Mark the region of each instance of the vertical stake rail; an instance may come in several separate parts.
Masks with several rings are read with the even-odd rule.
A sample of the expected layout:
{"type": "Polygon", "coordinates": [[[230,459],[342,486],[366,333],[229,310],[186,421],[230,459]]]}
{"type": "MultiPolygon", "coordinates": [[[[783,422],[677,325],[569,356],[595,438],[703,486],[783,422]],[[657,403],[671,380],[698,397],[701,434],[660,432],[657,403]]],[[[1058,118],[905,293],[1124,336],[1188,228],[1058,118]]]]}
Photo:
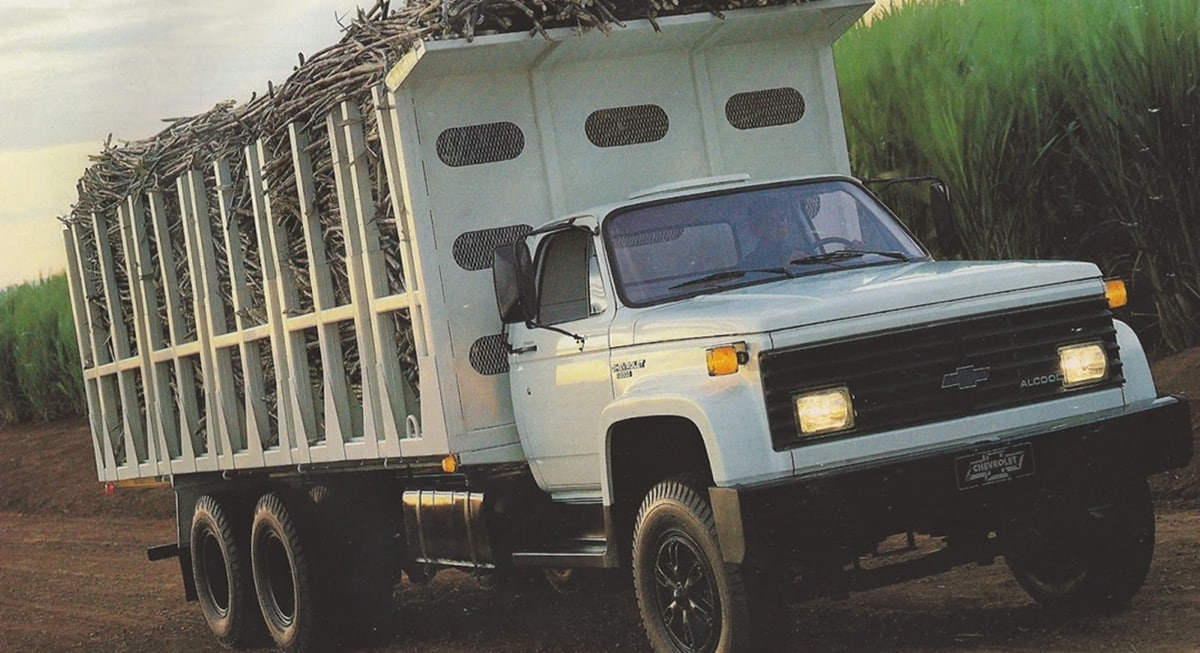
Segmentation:
{"type": "Polygon", "coordinates": [[[298,304],[298,294],[292,275],[283,273],[286,260],[286,237],[272,213],[269,189],[264,174],[266,144],[261,140],[246,148],[247,166],[263,273],[268,324],[272,334],[277,388],[280,437],[280,451],[267,454],[267,461],[310,462],[307,433],[315,428],[315,417],[302,337],[299,343],[286,328],[285,316],[295,311],[298,304]]]}
{"type": "Polygon", "coordinates": [[[114,361],[121,361],[130,357],[132,347],[119,304],[118,289],[115,273],[115,262],[111,243],[108,237],[107,217],[102,214],[92,213],[94,242],[100,271],[100,290],[109,324],[109,339],[112,344],[114,361]]]}
{"type": "MultiPolygon", "coordinates": [[[[138,363],[140,359],[133,357],[134,345],[126,323],[116,276],[117,266],[126,264],[128,257],[123,261],[118,259],[115,248],[108,235],[109,215],[93,214],[93,223],[105,302],[117,366],[112,375],[117,387],[117,397],[109,399],[118,401],[120,405],[107,407],[113,417],[119,414],[125,464],[118,466],[118,478],[136,478],[151,470],[142,468],[144,464],[150,463],[146,431],[141,415],[143,398],[138,393],[135,377],[137,369],[124,369],[131,363],[138,363]]],[[[134,291],[134,281],[127,264],[126,275],[129,280],[131,296],[134,291]]]]}
{"type": "Polygon", "coordinates": [[[82,283],[85,311],[88,318],[88,339],[91,344],[91,369],[84,373],[84,384],[88,393],[88,414],[90,419],[92,436],[96,439],[96,455],[99,463],[96,469],[102,469],[101,480],[116,480],[116,457],[113,452],[113,443],[107,434],[116,427],[106,408],[108,406],[106,389],[101,381],[100,367],[113,362],[113,354],[107,346],[108,335],[100,328],[102,307],[96,305],[96,300],[100,294],[95,275],[88,267],[88,254],[83,237],[83,226],[77,222],[70,227],[78,246],[76,250],[76,264],[79,269],[79,279],[82,283]]]}
{"type": "Polygon", "coordinates": [[[159,304],[153,281],[156,275],[149,245],[149,235],[145,218],[147,206],[142,198],[129,197],[121,214],[127,242],[126,251],[137,271],[136,277],[130,276],[138,289],[138,322],[140,349],[143,362],[143,378],[146,385],[148,421],[152,435],[156,440],[161,473],[169,473],[172,468],[167,464],[180,456],[178,429],[169,379],[159,364],[155,362],[154,354],[166,346],[159,318],[159,304]]]}
{"type": "Polygon", "coordinates": [[[107,447],[98,435],[102,433],[99,420],[98,399],[96,395],[96,381],[89,375],[95,366],[95,348],[90,311],[86,294],[88,285],[85,280],[79,253],[77,233],[77,225],[72,225],[63,231],[68,263],[68,285],[77,335],[77,342],[84,374],[85,397],[91,430],[93,437],[93,449],[99,480],[106,481],[106,457],[107,447]]]}
{"type": "Polygon", "coordinates": [[[92,355],[91,360],[91,367],[96,368],[112,362],[112,355],[106,345],[106,336],[99,327],[100,317],[99,313],[100,309],[95,305],[94,299],[99,296],[96,279],[87,265],[87,253],[84,249],[84,241],[81,234],[83,227],[77,223],[71,226],[73,239],[78,246],[74,248],[76,255],[75,265],[79,269],[83,303],[85,308],[86,328],[87,337],[92,355]]]}
{"type": "Polygon", "coordinates": [[[232,214],[232,208],[235,198],[232,177],[228,160],[222,157],[213,163],[214,175],[217,191],[222,232],[229,266],[235,323],[238,330],[244,330],[254,325],[248,318],[249,311],[254,304],[247,281],[247,275],[245,265],[245,254],[243,250],[236,216],[232,214]]]}
{"type": "Polygon", "coordinates": [[[208,402],[208,430],[210,441],[216,441],[216,451],[224,469],[234,468],[233,454],[243,449],[245,440],[240,418],[242,408],[237,404],[232,365],[232,356],[226,349],[217,346],[215,338],[227,331],[227,317],[224,303],[219,295],[220,289],[210,217],[210,209],[203,173],[192,169],[180,177],[181,199],[186,193],[185,211],[185,233],[188,237],[189,261],[197,308],[196,315],[202,361],[206,377],[206,391],[208,402]]]}
{"type": "MultiPolygon", "coordinates": [[[[402,293],[406,299],[416,356],[423,363],[430,363],[429,326],[426,321],[423,288],[418,270],[421,262],[413,246],[414,227],[407,199],[410,190],[406,184],[405,165],[401,150],[403,145],[397,138],[403,122],[398,113],[399,96],[383,87],[375,87],[372,91],[376,112],[381,154],[383,159],[390,199],[397,230],[404,287],[402,293]]],[[[403,393],[405,403],[395,406],[401,413],[398,417],[404,421],[404,426],[397,426],[396,442],[389,428],[388,453],[398,450],[405,453],[399,440],[423,434],[417,432],[409,433],[407,421],[409,415],[425,410],[407,391],[403,393]]],[[[436,370],[433,364],[421,364],[418,370],[418,385],[436,384],[436,370]]],[[[382,358],[383,366],[398,367],[397,358],[382,358]]],[[[407,389],[408,385],[406,380],[399,387],[407,389]]],[[[403,123],[413,128],[415,134],[415,124],[403,123]]]]}
{"type": "MultiPolygon", "coordinates": [[[[142,202],[134,195],[124,201],[118,209],[118,217],[123,251],[125,255],[125,271],[130,286],[132,317],[140,364],[143,406],[145,412],[142,426],[149,459],[148,463],[154,474],[167,473],[169,457],[161,446],[159,423],[156,416],[160,398],[157,394],[156,370],[152,362],[151,353],[156,347],[155,338],[151,335],[146,295],[155,292],[146,274],[138,236],[145,233],[134,228],[134,216],[143,211],[142,202]]],[[[144,243],[144,235],[140,240],[144,243]]]]}
{"type": "MultiPolygon", "coordinates": [[[[236,216],[231,212],[235,198],[232,178],[228,159],[221,158],[214,162],[214,175],[231,284],[235,323],[238,331],[243,332],[253,325],[248,316],[253,302],[247,280],[245,257],[236,216]]],[[[238,345],[240,353],[242,371],[245,421],[238,424],[246,429],[244,444],[248,454],[250,466],[259,466],[263,464],[263,444],[269,436],[269,421],[266,404],[259,341],[241,339],[238,345]]]]}
{"type": "MultiPolygon", "coordinates": [[[[202,373],[204,380],[205,420],[204,431],[208,451],[213,457],[214,462],[220,461],[217,467],[232,468],[232,454],[225,444],[217,384],[218,373],[214,363],[209,316],[213,306],[209,303],[207,279],[200,252],[198,221],[207,219],[207,200],[204,195],[202,175],[190,170],[175,181],[182,216],[186,255],[193,294],[193,314],[195,319],[202,373]]],[[[224,313],[218,297],[215,310],[224,313]]]]}
{"type": "Polygon", "coordinates": [[[289,131],[297,196],[299,200],[299,217],[304,233],[306,252],[308,257],[310,281],[313,294],[313,305],[318,312],[335,306],[332,280],[317,210],[313,177],[313,169],[309,152],[311,144],[309,137],[298,124],[292,122],[289,126],[289,131]]]}
{"type": "Polygon", "coordinates": [[[171,240],[163,195],[159,192],[151,192],[146,196],[150,206],[156,241],[156,247],[159,254],[161,281],[165,291],[164,295],[167,311],[167,323],[169,339],[172,345],[181,344],[184,340],[183,308],[177,290],[180,286],[177,274],[177,265],[171,240]]]}
{"type": "Polygon", "coordinates": [[[354,436],[348,385],[344,374],[345,362],[338,328],[336,322],[322,320],[322,312],[336,307],[331,275],[315,200],[313,168],[308,150],[311,144],[307,136],[296,123],[289,125],[297,192],[300,202],[300,215],[309,262],[319,346],[321,355],[324,390],[324,449],[318,454],[314,453],[314,460],[340,460],[344,458],[344,442],[354,436]]]}
{"type": "Polygon", "coordinates": [[[418,313],[420,306],[418,298],[422,290],[417,269],[419,262],[412,245],[412,233],[414,228],[405,200],[407,189],[404,182],[403,160],[400,154],[401,144],[395,139],[400,127],[396,112],[396,94],[377,86],[372,92],[377,112],[378,129],[392,207],[399,238],[404,291],[410,298],[411,321],[418,355],[427,356],[429,351],[424,321],[418,313]]]}
{"type": "MultiPolygon", "coordinates": [[[[210,435],[218,441],[218,451],[225,469],[234,468],[233,455],[246,449],[246,443],[242,415],[243,407],[238,404],[233,372],[232,347],[218,345],[216,337],[228,333],[228,321],[224,301],[220,295],[219,271],[217,267],[209,200],[204,177],[200,171],[193,170],[185,173],[183,180],[190,196],[191,226],[187,233],[195,236],[194,246],[189,249],[193,265],[193,277],[197,288],[196,299],[203,297],[206,320],[200,341],[209,358],[205,366],[211,389],[209,405],[210,413],[215,410],[216,421],[210,419],[210,435]]],[[[197,321],[202,318],[197,312],[197,321]]]]}
{"type": "Polygon", "coordinates": [[[172,350],[185,342],[183,317],[174,249],[171,240],[164,197],[161,192],[153,191],[147,194],[159,257],[160,273],[163,286],[166,309],[168,334],[170,341],[165,351],[171,354],[175,375],[178,416],[177,430],[168,434],[170,438],[177,439],[181,457],[172,463],[172,472],[189,472],[198,470],[199,454],[205,453],[200,446],[200,408],[191,389],[195,387],[196,381],[193,367],[172,350]]]}
{"type": "MultiPolygon", "coordinates": [[[[367,259],[372,256],[382,258],[371,192],[368,165],[362,127],[362,118],[356,106],[345,101],[326,117],[332,153],[342,227],[345,235],[351,298],[355,311],[354,322],[359,351],[363,401],[363,457],[376,457],[379,451],[378,442],[385,432],[383,409],[392,405],[389,395],[401,386],[387,384],[380,373],[381,331],[371,311],[371,305],[381,282],[386,286],[386,279],[377,265],[375,275],[366,269],[367,259]]],[[[394,424],[396,420],[393,412],[390,416],[394,424]]]]}

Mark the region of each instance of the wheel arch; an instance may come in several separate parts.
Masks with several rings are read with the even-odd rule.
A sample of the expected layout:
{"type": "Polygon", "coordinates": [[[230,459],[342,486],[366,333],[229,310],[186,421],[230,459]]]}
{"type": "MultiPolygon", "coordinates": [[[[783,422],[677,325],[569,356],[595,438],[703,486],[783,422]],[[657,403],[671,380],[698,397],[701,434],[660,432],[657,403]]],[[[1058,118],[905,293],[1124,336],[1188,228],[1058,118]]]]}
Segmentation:
{"type": "Polygon", "coordinates": [[[708,448],[699,426],[692,419],[680,414],[665,413],[656,415],[631,417],[613,422],[607,426],[605,448],[606,469],[603,479],[604,504],[610,524],[610,546],[617,546],[617,560],[628,561],[637,511],[644,497],[654,485],[667,478],[688,474],[702,478],[705,484],[712,485],[713,475],[708,448]]]}

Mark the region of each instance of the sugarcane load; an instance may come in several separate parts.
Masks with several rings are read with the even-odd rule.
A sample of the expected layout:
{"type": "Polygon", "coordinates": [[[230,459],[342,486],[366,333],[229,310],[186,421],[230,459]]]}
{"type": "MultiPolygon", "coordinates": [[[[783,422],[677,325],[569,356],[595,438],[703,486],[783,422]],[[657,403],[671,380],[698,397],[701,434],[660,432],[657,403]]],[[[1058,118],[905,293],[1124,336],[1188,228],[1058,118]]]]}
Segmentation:
{"type": "MultiPolygon", "coordinates": [[[[536,573],[558,587],[586,585],[589,571],[631,578],[651,649],[679,653],[801,648],[787,620],[790,601],[854,591],[1003,557],[1020,585],[1047,607],[1081,613],[1122,606],[1144,582],[1153,553],[1154,517],[1146,476],[1187,464],[1192,455],[1187,402],[1157,394],[1142,345],[1119,316],[1124,287],[1087,262],[939,261],[849,167],[831,44],[873,4],[865,0],[815,0],[803,3],[501,2],[374,5],[356,15],[338,44],[300,60],[291,77],[241,104],[226,102],[141,141],[107,143],[81,181],[64,236],[98,478],[111,486],[168,483],[177,497],[177,535],[149,557],[178,559],[186,598],[197,601],[218,642],[230,648],[252,646],[265,631],[283,651],[326,650],[352,632],[393,618],[393,587],[452,567],[505,582],[536,573]],[[944,543],[930,558],[900,567],[856,564],[897,534],[930,536],[944,543]]],[[[929,189],[930,216],[940,236],[955,236],[945,184],[914,176],[929,189]]]]}

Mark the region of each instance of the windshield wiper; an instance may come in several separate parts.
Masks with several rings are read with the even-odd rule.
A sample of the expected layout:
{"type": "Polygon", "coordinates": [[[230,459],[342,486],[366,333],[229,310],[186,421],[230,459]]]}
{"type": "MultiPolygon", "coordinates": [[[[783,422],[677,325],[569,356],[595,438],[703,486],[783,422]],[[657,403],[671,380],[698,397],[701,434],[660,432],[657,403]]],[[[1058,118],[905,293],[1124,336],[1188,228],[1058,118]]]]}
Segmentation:
{"type": "Polygon", "coordinates": [[[790,265],[828,263],[853,258],[857,258],[868,255],[876,255],[907,262],[911,260],[908,256],[900,252],[891,251],[857,250],[845,249],[791,260],[790,265]]]}
{"type": "Polygon", "coordinates": [[[785,275],[790,276],[789,271],[781,266],[776,268],[759,268],[742,270],[738,269],[717,272],[695,279],[687,281],[668,287],[668,290],[674,290],[697,285],[706,285],[732,279],[738,279],[744,277],[746,274],[754,272],[785,275]]]}

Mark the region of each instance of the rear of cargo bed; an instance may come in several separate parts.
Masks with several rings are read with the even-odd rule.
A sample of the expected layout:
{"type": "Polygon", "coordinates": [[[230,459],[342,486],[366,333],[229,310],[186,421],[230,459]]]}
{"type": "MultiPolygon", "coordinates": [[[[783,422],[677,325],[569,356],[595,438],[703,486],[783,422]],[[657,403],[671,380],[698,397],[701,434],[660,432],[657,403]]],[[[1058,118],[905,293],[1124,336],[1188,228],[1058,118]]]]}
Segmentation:
{"type": "Polygon", "coordinates": [[[108,213],[91,213],[91,225],[75,221],[66,233],[72,293],[98,470],[103,481],[195,472],[299,465],[446,453],[445,437],[431,443],[419,429],[416,364],[423,325],[412,320],[419,304],[407,263],[412,254],[398,236],[397,221],[377,205],[387,201],[383,169],[366,139],[358,106],[345,102],[326,118],[323,133],[310,135],[294,124],[281,157],[265,139],[184,172],[177,178],[124,198],[108,213]],[[293,185],[270,189],[264,169],[281,162],[292,167],[293,185]],[[389,278],[388,266],[402,270],[398,283],[389,278]]]}

